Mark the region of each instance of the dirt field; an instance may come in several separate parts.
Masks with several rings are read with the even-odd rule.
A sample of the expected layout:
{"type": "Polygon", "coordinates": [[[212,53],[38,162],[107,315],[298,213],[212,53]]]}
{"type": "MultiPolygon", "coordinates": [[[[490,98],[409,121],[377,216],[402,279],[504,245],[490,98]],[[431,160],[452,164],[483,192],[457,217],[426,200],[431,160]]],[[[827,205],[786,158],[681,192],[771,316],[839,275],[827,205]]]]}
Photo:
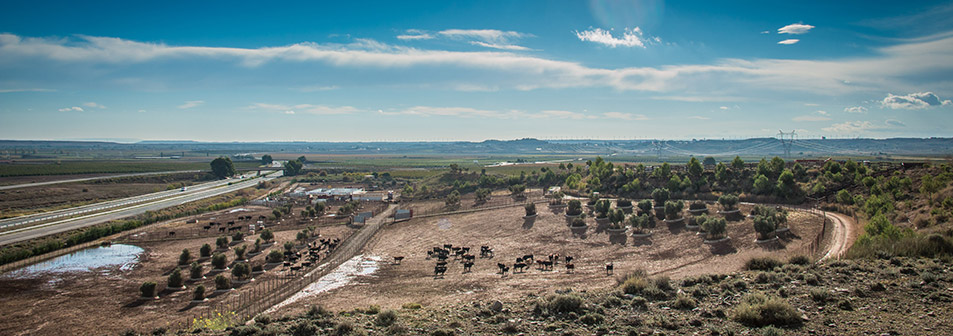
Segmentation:
{"type": "MultiPolygon", "coordinates": [[[[253,276],[256,280],[230,292],[214,296],[214,277],[209,260],[201,260],[207,279],[196,282],[186,281],[187,290],[174,292],[165,290],[167,277],[176,265],[180,252],[187,247],[196,259],[202,244],[208,243],[214,247],[215,238],[205,238],[155,243],[139,244],[145,251],[140,258],[140,262],[133,270],[124,272],[114,269],[103,269],[92,272],[61,274],[51,274],[35,279],[13,279],[5,276],[0,278],[0,312],[4,317],[0,323],[0,335],[66,335],[117,334],[132,328],[141,331],[147,331],[167,325],[171,321],[179,321],[204,311],[203,307],[254,289],[256,285],[266,283],[275,277],[285,275],[287,270],[280,266],[263,274],[253,276]],[[138,288],[144,281],[155,281],[158,285],[160,300],[150,301],[139,300],[138,288]],[[198,306],[190,304],[194,287],[200,284],[205,285],[210,300],[198,306]]],[[[251,265],[263,264],[268,251],[281,248],[281,242],[294,240],[297,230],[275,231],[275,244],[259,255],[248,258],[251,265]]],[[[320,235],[325,238],[345,238],[355,230],[343,225],[319,228],[320,235]]],[[[245,237],[245,245],[251,246],[257,236],[245,237]]],[[[225,252],[231,264],[235,258],[235,253],[230,250],[225,252]]],[[[189,277],[187,268],[183,273],[184,278],[189,277]]],[[[224,275],[231,277],[227,270],[224,275]]]]}
{"type": "MultiPolygon", "coordinates": [[[[755,243],[755,234],[750,218],[728,223],[729,243],[705,245],[701,236],[680,226],[670,227],[660,220],[650,239],[628,237],[623,241],[610,242],[608,233],[594,233],[595,223],[590,218],[588,233],[583,236],[572,235],[562,213],[556,214],[541,206],[539,218],[532,222],[524,221],[522,206],[500,209],[448,216],[417,219],[392,225],[379,232],[365,250],[365,254],[383,257],[384,263],[376,274],[357,278],[354,284],[302,300],[278,313],[299,313],[309,305],[318,304],[339,311],[376,305],[386,308],[399,308],[402,304],[411,302],[440,306],[484,300],[515,300],[528,294],[539,294],[562,288],[581,290],[600,288],[615,284],[615,277],[605,275],[604,264],[613,261],[616,275],[640,268],[653,273],[677,278],[706,273],[724,273],[741,269],[744,262],[753,256],[772,255],[785,259],[796,254],[807,254],[810,243],[821,229],[821,218],[809,214],[793,212],[789,217],[791,233],[776,243],[763,245],[755,243]],[[490,245],[495,251],[495,258],[477,258],[471,273],[463,274],[461,263],[451,260],[446,277],[434,279],[433,274],[434,260],[427,259],[427,250],[444,244],[471,247],[476,255],[481,245],[490,245]],[[575,274],[568,274],[562,262],[551,271],[541,271],[533,267],[524,272],[502,276],[498,272],[497,263],[505,263],[512,267],[516,257],[532,254],[538,258],[553,253],[574,257],[575,274]],[[391,265],[391,256],[405,256],[402,265],[391,265]]],[[[742,205],[742,212],[747,213],[751,208],[742,205]]]]}
{"type": "Polygon", "coordinates": [[[4,190],[0,190],[0,218],[9,217],[24,214],[115,199],[140,195],[167,190],[170,184],[180,184],[189,185],[194,184],[195,173],[175,174],[120,178],[116,179],[69,183],[4,190]]]}

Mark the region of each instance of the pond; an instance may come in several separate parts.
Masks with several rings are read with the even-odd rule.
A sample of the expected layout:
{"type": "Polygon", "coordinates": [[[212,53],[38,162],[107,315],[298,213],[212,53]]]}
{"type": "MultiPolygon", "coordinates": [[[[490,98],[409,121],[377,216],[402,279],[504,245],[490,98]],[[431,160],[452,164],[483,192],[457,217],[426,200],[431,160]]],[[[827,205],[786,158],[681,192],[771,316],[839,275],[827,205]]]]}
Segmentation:
{"type": "Polygon", "coordinates": [[[62,256],[13,271],[11,275],[20,278],[28,278],[50,273],[87,272],[103,268],[113,269],[117,268],[121,271],[129,271],[138,263],[140,254],[145,251],[138,246],[122,244],[113,244],[109,246],[101,246],[84,249],[62,256]]]}

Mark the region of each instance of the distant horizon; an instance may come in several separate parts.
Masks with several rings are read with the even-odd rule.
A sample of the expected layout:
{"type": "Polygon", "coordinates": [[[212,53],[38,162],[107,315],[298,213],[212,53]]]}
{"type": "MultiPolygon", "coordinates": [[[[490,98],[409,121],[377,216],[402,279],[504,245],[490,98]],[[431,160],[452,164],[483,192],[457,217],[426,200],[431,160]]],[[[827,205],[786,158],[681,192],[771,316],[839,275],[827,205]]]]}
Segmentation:
{"type": "Polygon", "coordinates": [[[256,141],[438,142],[532,137],[542,139],[734,139],[772,137],[780,130],[797,132],[800,138],[953,137],[953,2],[934,0],[911,2],[815,1],[776,3],[638,0],[628,1],[517,1],[314,2],[296,1],[268,4],[253,2],[179,4],[106,0],[94,4],[54,0],[42,4],[9,0],[0,6],[0,135],[17,139],[196,139],[209,142],[256,141]]]}

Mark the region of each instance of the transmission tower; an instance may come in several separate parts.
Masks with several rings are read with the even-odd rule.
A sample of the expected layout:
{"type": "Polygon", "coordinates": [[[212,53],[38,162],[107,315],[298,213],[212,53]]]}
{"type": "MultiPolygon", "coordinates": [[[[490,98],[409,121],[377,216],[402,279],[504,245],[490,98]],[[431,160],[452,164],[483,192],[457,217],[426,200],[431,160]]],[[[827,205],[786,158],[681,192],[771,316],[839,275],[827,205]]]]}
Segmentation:
{"type": "Polygon", "coordinates": [[[782,146],[784,153],[785,158],[791,158],[791,149],[796,139],[796,131],[792,130],[790,133],[786,133],[780,130],[777,136],[782,146]]]}

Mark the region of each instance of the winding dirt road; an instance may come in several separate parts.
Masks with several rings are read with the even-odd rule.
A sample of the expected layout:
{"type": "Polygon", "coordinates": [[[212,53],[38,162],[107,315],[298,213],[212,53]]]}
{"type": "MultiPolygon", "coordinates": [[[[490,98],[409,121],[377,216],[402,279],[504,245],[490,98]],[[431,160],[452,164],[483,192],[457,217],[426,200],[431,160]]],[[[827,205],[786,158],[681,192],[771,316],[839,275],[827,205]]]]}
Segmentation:
{"type": "Polygon", "coordinates": [[[858,224],[852,218],[842,214],[833,212],[825,212],[824,214],[832,223],[831,240],[826,254],[820,259],[821,261],[833,258],[841,258],[853,244],[860,231],[858,224]]]}

